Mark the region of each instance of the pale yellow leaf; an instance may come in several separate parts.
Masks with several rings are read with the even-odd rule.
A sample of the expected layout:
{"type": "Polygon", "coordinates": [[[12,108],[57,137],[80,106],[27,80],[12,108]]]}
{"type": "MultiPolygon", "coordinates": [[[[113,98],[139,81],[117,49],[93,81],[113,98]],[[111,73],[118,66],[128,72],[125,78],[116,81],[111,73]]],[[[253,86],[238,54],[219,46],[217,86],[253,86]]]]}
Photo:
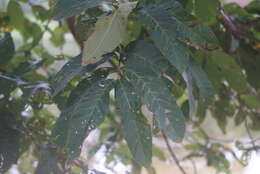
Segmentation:
{"type": "Polygon", "coordinates": [[[111,52],[124,40],[126,32],[127,17],[136,5],[136,2],[127,2],[129,3],[124,3],[120,4],[118,9],[114,11],[114,13],[113,14],[108,16],[104,16],[100,18],[99,19],[95,25],[95,27],[94,31],[84,44],[83,57],[82,64],[83,66],[89,64],[94,63],[101,59],[102,55],[111,52]]]}

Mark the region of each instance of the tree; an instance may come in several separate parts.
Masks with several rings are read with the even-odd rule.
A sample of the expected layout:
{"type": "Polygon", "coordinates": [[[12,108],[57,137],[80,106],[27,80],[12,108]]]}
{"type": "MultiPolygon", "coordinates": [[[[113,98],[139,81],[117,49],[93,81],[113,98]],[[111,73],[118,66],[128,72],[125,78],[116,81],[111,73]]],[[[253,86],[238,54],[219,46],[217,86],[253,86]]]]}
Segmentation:
{"type": "Polygon", "coordinates": [[[235,4],[224,4],[216,0],[141,0],[135,1],[121,0],[51,0],[42,2],[26,0],[1,0],[0,5],[0,128],[0,173],[4,173],[19,160],[28,160],[29,156],[38,162],[37,167],[18,165],[20,170],[40,174],[80,173],[89,170],[79,157],[83,142],[92,130],[99,128],[100,134],[98,143],[90,150],[88,155],[92,156],[104,147],[107,163],[120,161],[125,164],[132,164],[132,172],[139,173],[142,166],[151,173],[155,172],[151,165],[152,156],[157,156],[164,160],[163,152],[151,142],[154,137],[162,137],[180,170],[185,172],[168,141],[181,142],[188,153],[182,160],[189,160],[195,158],[205,158],[209,166],[215,167],[218,172],[230,173],[229,162],[226,157],[226,153],[230,153],[244,166],[253,151],[258,151],[257,139],[252,139],[251,130],[260,130],[260,83],[258,75],[260,71],[260,19],[260,0],[255,0],[243,9],[235,4]],[[231,147],[209,135],[201,125],[209,113],[215,118],[221,130],[225,133],[228,119],[234,119],[237,126],[244,123],[250,139],[249,145],[241,140],[233,141],[242,153],[239,157],[231,147]],[[65,43],[65,36],[68,32],[72,34],[82,53],[74,57],[63,55],[53,55],[44,46],[42,41],[46,34],[50,34],[53,47],[62,47],[65,43]],[[54,103],[62,113],[57,117],[48,107],[54,103]],[[60,61],[67,62],[57,73],[55,69],[60,61]],[[17,40],[17,36],[21,37],[22,41],[17,40]],[[150,117],[146,110],[151,111],[150,117]]]}

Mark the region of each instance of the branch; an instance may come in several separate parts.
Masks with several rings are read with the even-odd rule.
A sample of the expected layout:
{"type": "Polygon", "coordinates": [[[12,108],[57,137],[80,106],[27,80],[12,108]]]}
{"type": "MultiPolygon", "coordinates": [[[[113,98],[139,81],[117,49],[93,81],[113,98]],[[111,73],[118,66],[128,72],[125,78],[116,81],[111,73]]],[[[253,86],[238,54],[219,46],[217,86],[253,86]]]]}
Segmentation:
{"type": "Polygon", "coordinates": [[[162,133],[163,137],[165,142],[167,146],[167,148],[170,153],[170,154],[174,160],[176,164],[182,173],[183,174],[188,174],[186,172],[181,165],[176,155],[173,151],[169,143],[168,139],[164,133],[163,131],[162,133]]]}
{"type": "Polygon", "coordinates": [[[78,43],[81,49],[82,51],[83,49],[84,41],[80,39],[77,35],[75,27],[76,27],[76,23],[75,16],[71,17],[66,20],[68,27],[77,43],[78,43]]]}
{"type": "Polygon", "coordinates": [[[253,149],[255,150],[256,154],[258,150],[254,141],[254,139],[249,129],[248,122],[246,118],[245,121],[245,127],[248,135],[251,141],[251,143],[253,147],[253,149]]]}
{"type": "Polygon", "coordinates": [[[246,31],[240,27],[236,25],[232,19],[231,18],[224,10],[224,9],[221,8],[220,11],[221,16],[220,20],[222,24],[226,29],[228,31],[237,39],[247,39],[252,40],[256,42],[260,42],[260,40],[256,38],[246,31]]]}

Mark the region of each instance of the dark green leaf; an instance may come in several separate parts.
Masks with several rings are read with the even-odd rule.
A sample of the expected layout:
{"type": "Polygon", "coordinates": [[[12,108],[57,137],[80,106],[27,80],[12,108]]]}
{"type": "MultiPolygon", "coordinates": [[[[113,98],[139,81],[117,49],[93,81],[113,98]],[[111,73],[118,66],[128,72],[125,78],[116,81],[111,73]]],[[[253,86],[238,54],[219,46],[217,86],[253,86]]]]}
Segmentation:
{"type": "Polygon", "coordinates": [[[11,166],[17,162],[19,153],[20,143],[20,135],[19,131],[16,130],[12,127],[16,127],[13,124],[11,119],[13,119],[9,112],[8,112],[1,110],[0,111],[0,116],[1,114],[0,121],[0,168],[0,173],[5,173],[11,166]]]}
{"type": "Polygon", "coordinates": [[[45,147],[41,147],[41,149],[39,149],[40,155],[40,160],[38,165],[35,171],[35,174],[62,174],[63,172],[59,169],[58,164],[58,157],[55,151],[55,150],[45,147]]]}
{"type": "Polygon", "coordinates": [[[66,147],[69,154],[70,160],[78,156],[80,152],[83,141],[87,135],[88,132],[96,127],[103,122],[104,118],[108,111],[109,97],[109,92],[113,86],[114,82],[110,80],[106,80],[102,77],[98,78],[82,80],[81,84],[82,83],[87,83],[89,84],[79,98],[72,104],[62,111],[61,115],[55,125],[53,132],[53,136],[55,139],[56,144],[62,147],[66,147]]]}
{"type": "Polygon", "coordinates": [[[149,33],[151,38],[164,56],[181,72],[187,68],[189,60],[189,54],[190,54],[189,50],[185,45],[185,44],[180,41],[190,36],[188,29],[183,25],[167,11],[162,8],[143,8],[139,15],[139,21],[145,26],[149,33]]]}
{"type": "MultiPolygon", "coordinates": [[[[207,26],[197,26],[193,28],[193,30],[196,34],[200,36],[200,37],[203,42],[206,41],[208,43],[214,44],[218,45],[219,43],[219,42],[213,31],[207,26]]],[[[197,41],[200,42],[200,41],[201,40],[197,41]]]]}
{"type": "Polygon", "coordinates": [[[147,105],[149,110],[154,113],[156,121],[158,122],[158,126],[174,141],[180,141],[183,137],[185,132],[185,128],[184,117],[180,109],[177,105],[175,100],[172,94],[167,87],[164,82],[160,77],[160,72],[157,65],[155,60],[160,60],[159,51],[152,45],[148,42],[138,42],[135,48],[131,50],[128,57],[128,61],[125,68],[129,79],[131,80],[131,83],[136,85],[137,90],[144,96],[144,101],[147,105]]]}
{"type": "Polygon", "coordinates": [[[82,54],[81,54],[74,58],[64,65],[60,71],[51,79],[51,82],[53,90],[53,96],[56,96],[59,92],[65,88],[68,83],[69,82],[75,77],[78,75],[81,75],[88,72],[92,72],[94,70],[101,64],[102,64],[112,57],[115,54],[111,53],[112,54],[108,53],[109,54],[104,55],[102,59],[94,64],[90,64],[86,66],[85,67],[81,66],[82,58],[82,54]]]}
{"type": "Polygon", "coordinates": [[[116,95],[116,101],[119,107],[120,113],[121,114],[124,133],[124,136],[127,142],[131,152],[135,160],[141,165],[146,167],[150,166],[152,154],[152,142],[151,129],[149,125],[145,123],[144,119],[140,113],[141,106],[140,97],[136,92],[134,88],[129,82],[123,80],[118,83],[116,90],[115,97],[116,95]]]}
{"type": "Polygon", "coordinates": [[[81,65],[81,59],[82,55],[79,55],[71,60],[63,66],[61,70],[53,77],[51,81],[52,83],[52,87],[54,91],[53,94],[53,96],[57,95],[67,84],[70,80],[71,80],[77,75],[81,74],[83,70],[83,68],[81,65]]]}
{"type": "Polygon", "coordinates": [[[15,49],[12,37],[10,33],[6,33],[4,38],[0,40],[0,65],[3,64],[7,63],[12,58],[14,54],[15,49]]]}
{"type": "Polygon", "coordinates": [[[79,14],[85,10],[89,8],[95,7],[101,4],[103,0],[58,0],[58,1],[55,6],[53,12],[54,19],[59,20],[63,18],[66,18],[79,14]]]}
{"type": "Polygon", "coordinates": [[[188,71],[198,88],[200,92],[200,97],[202,101],[205,101],[213,97],[214,93],[214,89],[206,74],[195,62],[191,62],[188,68],[188,71]]]}

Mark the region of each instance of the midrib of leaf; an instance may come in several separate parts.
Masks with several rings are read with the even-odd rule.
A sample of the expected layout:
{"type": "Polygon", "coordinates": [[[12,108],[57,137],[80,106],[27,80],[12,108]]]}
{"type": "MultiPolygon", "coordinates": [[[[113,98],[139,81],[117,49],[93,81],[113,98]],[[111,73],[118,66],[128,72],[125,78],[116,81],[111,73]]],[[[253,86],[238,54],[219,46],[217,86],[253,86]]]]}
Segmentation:
{"type": "MultiPolygon", "coordinates": [[[[126,103],[128,107],[127,115],[128,115],[126,119],[124,116],[122,116],[124,121],[132,122],[130,123],[133,124],[136,129],[132,130],[136,132],[135,135],[137,136],[137,140],[136,142],[135,140],[135,145],[133,149],[136,149],[141,146],[141,151],[143,157],[147,157],[147,155],[150,155],[145,153],[147,151],[143,150],[147,148],[145,144],[144,144],[142,140],[146,137],[144,137],[141,136],[140,131],[142,131],[142,129],[140,129],[140,127],[138,123],[138,119],[137,114],[133,111],[135,111],[131,104],[130,103],[129,98],[128,96],[132,94],[127,95],[129,94],[128,93],[126,89],[122,83],[123,82],[119,82],[120,84],[121,91],[123,95],[123,97],[126,101],[126,103]],[[134,115],[134,117],[132,118],[130,117],[134,115]],[[139,140],[141,140],[142,141],[137,141],[139,140]]],[[[134,150],[134,152],[133,156],[136,157],[137,151],[138,150],[134,150]]],[[[139,124],[143,124],[145,123],[141,123],[139,124]]],[[[138,151],[139,152],[140,154],[140,151],[138,151]]]]}
{"type": "Polygon", "coordinates": [[[165,37],[168,38],[168,36],[166,31],[167,30],[161,27],[159,22],[157,22],[157,21],[153,16],[148,13],[147,12],[146,10],[144,11],[147,16],[149,16],[156,25],[156,27],[160,28],[161,33],[165,36],[163,37],[167,36],[165,37]]]}
{"type": "MultiPolygon", "coordinates": [[[[151,68],[155,74],[158,73],[158,72],[159,71],[154,68],[154,64],[152,64],[152,62],[146,60],[146,58],[138,54],[137,55],[134,51],[133,55],[141,59],[146,63],[150,65],[149,68],[151,68]]],[[[160,74],[158,74],[158,75],[159,75],[160,74]]]]}
{"type": "MultiPolygon", "coordinates": [[[[109,32],[111,28],[113,23],[114,23],[114,20],[116,17],[117,12],[115,12],[112,17],[111,21],[105,33],[104,32],[104,36],[99,43],[99,44],[94,51],[93,54],[96,53],[96,52],[101,46],[106,37],[108,32],[109,32]]],[[[90,57],[92,57],[91,55],[90,57]]]]}
{"type": "MultiPolygon", "coordinates": [[[[172,48],[174,48],[175,47],[174,40],[176,43],[179,42],[178,44],[182,44],[180,40],[177,38],[173,38],[175,39],[171,38],[174,36],[170,37],[169,38],[168,32],[171,32],[167,29],[165,29],[162,27],[161,26],[157,19],[148,13],[147,10],[142,11],[148,16],[149,16],[154,23],[155,23],[156,27],[160,29],[160,33],[162,34],[164,38],[168,40],[168,45],[169,43],[172,48]]],[[[174,64],[177,63],[172,61],[175,61],[171,59],[167,56],[165,56],[171,63],[173,65],[178,69],[180,73],[184,71],[184,70],[179,68],[179,67],[174,64]]],[[[162,54],[166,54],[164,53],[162,52],[162,54]]],[[[186,67],[187,69],[187,64],[186,67]]],[[[178,57],[177,59],[179,59],[178,57]]]]}

